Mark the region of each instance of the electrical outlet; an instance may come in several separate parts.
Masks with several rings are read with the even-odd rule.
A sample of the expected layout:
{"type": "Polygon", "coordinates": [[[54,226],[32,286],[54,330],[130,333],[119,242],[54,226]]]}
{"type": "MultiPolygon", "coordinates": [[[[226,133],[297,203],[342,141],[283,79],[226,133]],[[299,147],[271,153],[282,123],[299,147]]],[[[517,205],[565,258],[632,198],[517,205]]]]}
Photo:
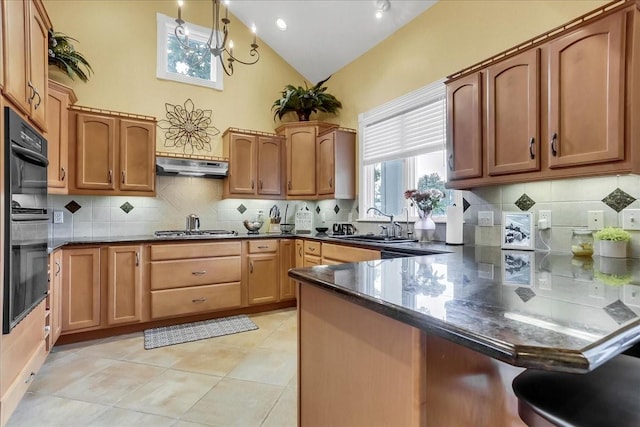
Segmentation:
{"type": "Polygon", "coordinates": [[[552,226],[551,211],[552,210],[540,210],[538,213],[538,220],[546,220],[546,228],[550,228],[552,226]]]}
{"type": "Polygon", "coordinates": [[[59,211],[58,209],[58,211],[54,211],[53,223],[60,224],[64,222],[64,218],[63,211],[59,211]]]}
{"type": "Polygon", "coordinates": [[[603,211],[587,211],[587,222],[589,230],[600,230],[604,228],[604,215],[603,211]]]}
{"type": "Polygon", "coordinates": [[[482,227],[489,227],[494,226],[494,218],[493,211],[479,211],[478,214],[478,225],[482,227]]]}
{"type": "Polygon", "coordinates": [[[622,212],[622,219],[623,229],[632,230],[640,230],[640,209],[623,209],[622,212]]]}

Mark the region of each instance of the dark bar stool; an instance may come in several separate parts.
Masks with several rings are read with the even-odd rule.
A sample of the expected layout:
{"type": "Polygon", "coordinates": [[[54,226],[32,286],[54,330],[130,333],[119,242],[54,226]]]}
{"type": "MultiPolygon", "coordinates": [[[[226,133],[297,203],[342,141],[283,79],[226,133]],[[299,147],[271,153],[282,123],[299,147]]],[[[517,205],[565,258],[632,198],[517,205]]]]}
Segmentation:
{"type": "Polygon", "coordinates": [[[529,427],[555,426],[606,427],[640,427],[640,358],[624,355],[619,355],[587,374],[576,374],[528,369],[515,378],[513,382],[513,389],[518,399],[518,410],[521,418],[529,427]]]}

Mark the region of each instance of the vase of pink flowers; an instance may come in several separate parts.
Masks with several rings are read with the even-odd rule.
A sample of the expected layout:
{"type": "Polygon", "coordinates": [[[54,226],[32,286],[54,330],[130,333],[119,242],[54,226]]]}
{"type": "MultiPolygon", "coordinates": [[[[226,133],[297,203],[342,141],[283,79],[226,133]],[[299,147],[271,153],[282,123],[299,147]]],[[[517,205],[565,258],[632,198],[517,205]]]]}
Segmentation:
{"type": "Polygon", "coordinates": [[[432,218],[432,212],[442,204],[441,200],[446,196],[440,189],[430,188],[425,190],[419,191],[415,189],[405,191],[404,195],[405,199],[409,199],[416,208],[419,217],[414,224],[414,229],[415,237],[421,242],[428,242],[434,240],[436,225],[432,218]]]}

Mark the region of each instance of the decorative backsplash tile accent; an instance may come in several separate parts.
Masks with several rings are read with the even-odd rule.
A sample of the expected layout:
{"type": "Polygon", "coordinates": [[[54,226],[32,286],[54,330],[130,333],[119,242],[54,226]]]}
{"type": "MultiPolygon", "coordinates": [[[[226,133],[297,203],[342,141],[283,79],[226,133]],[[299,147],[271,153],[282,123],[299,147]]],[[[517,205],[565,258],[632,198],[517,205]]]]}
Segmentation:
{"type": "Polygon", "coordinates": [[[520,209],[523,211],[527,211],[532,207],[534,206],[536,202],[532,199],[525,193],[516,200],[515,205],[520,209]]]}
{"type": "Polygon", "coordinates": [[[620,212],[636,200],[636,199],[619,188],[616,188],[615,190],[605,197],[602,201],[608,206],[615,210],[616,212],[620,212]]]}
{"type": "Polygon", "coordinates": [[[134,206],[128,202],[124,202],[120,207],[121,210],[128,214],[130,212],[134,209],[134,206]]]}
{"type": "Polygon", "coordinates": [[[248,209],[242,204],[241,204],[237,207],[237,211],[241,213],[242,214],[248,209]]]}
{"type": "Polygon", "coordinates": [[[638,317],[635,312],[628,307],[621,301],[617,300],[604,308],[604,311],[614,320],[619,324],[622,324],[630,320],[638,317]]]}
{"type": "Polygon", "coordinates": [[[79,210],[80,208],[81,210],[81,205],[79,204],[74,200],[71,201],[65,205],[65,208],[73,214],[79,210]]]}
{"type": "Polygon", "coordinates": [[[340,207],[336,204],[334,208],[334,212],[337,214],[339,213],[340,209],[340,207]]]}
{"type": "Polygon", "coordinates": [[[535,292],[529,288],[521,287],[520,287],[515,290],[515,293],[519,296],[522,301],[526,303],[527,302],[532,298],[536,296],[535,292]]]}
{"type": "Polygon", "coordinates": [[[463,199],[463,212],[466,212],[469,208],[471,206],[469,202],[464,198],[463,199]]]}
{"type": "Polygon", "coordinates": [[[316,209],[315,208],[317,214],[319,214],[321,210],[319,206],[317,206],[316,209]]]}

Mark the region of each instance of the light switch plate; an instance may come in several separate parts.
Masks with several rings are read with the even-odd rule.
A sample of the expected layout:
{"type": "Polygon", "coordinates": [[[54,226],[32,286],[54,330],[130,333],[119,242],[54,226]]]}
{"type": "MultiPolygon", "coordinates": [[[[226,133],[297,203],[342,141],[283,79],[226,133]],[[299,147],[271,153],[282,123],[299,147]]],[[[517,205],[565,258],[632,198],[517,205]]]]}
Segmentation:
{"type": "Polygon", "coordinates": [[[622,212],[622,219],[623,229],[630,230],[640,230],[640,209],[624,209],[622,212]]]}
{"type": "Polygon", "coordinates": [[[604,211],[587,211],[587,224],[589,230],[600,230],[604,228],[604,211]]]}
{"type": "Polygon", "coordinates": [[[494,218],[493,211],[479,211],[478,214],[478,225],[482,227],[489,227],[494,226],[494,218]]]}

